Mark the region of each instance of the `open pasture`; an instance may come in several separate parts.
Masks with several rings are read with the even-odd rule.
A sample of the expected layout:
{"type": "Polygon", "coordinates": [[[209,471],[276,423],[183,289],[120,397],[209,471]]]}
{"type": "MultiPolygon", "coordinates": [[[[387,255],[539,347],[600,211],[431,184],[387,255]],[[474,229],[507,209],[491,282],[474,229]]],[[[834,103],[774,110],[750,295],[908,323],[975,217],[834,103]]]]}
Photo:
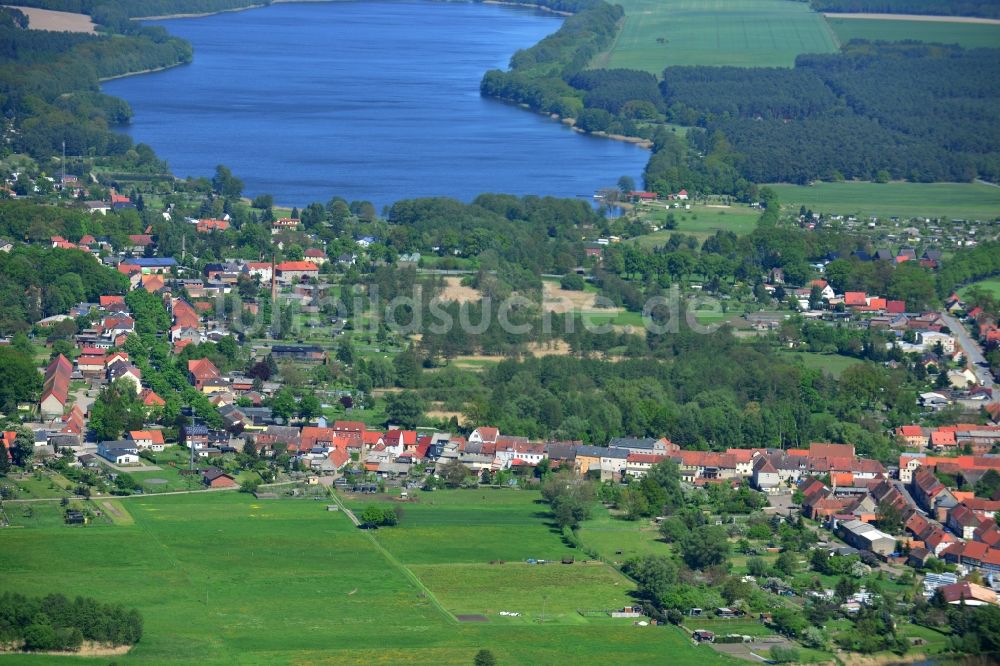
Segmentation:
{"type": "Polygon", "coordinates": [[[808,185],[774,184],[768,186],[775,190],[782,205],[796,209],[803,205],[815,212],[834,214],[873,215],[883,217],[897,216],[901,218],[921,217],[953,219],[969,219],[990,220],[1000,217],[1000,188],[980,183],[921,183],[895,182],[889,183],[855,182],[821,183],[808,185]]]}
{"type": "Polygon", "coordinates": [[[791,67],[799,53],[834,52],[837,47],[836,38],[823,17],[809,8],[808,4],[774,0],[621,0],[625,11],[624,26],[609,52],[598,57],[595,64],[602,67],[641,69],[661,77],[664,67],[680,65],[711,65],[791,67]]]}
{"type": "MultiPolygon", "coordinates": [[[[56,592],[85,595],[138,608],[144,614],[145,636],[129,653],[115,658],[118,664],[469,664],[480,647],[492,650],[501,664],[605,664],[610,656],[638,663],[655,663],[668,653],[672,663],[724,663],[724,658],[696,648],[674,627],[634,627],[628,621],[574,616],[577,605],[627,604],[630,583],[606,565],[528,565],[517,562],[527,552],[529,557],[551,559],[574,553],[548,525],[536,492],[472,491],[420,492],[421,502],[408,504],[401,526],[369,533],[354,528],[342,512],[326,512],[324,503],[292,500],[259,500],[238,492],[115,499],[133,521],[64,527],[55,502],[46,507],[53,520],[27,521],[0,533],[0,554],[6,563],[5,590],[36,595],[56,592]],[[451,611],[505,610],[512,604],[523,616],[510,619],[490,614],[486,623],[456,623],[451,611]],[[447,610],[443,612],[425,592],[429,588],[447,610]],[[496,557],[506,558],[511,564],[488,565],[496,557]]],[[[21,663],[107,664],[107,659],[21,655],[4,657],[21,663]]]]}
{"type": "Polygon", "coordinates": [[[702,241],[720,230],[743,235],[753,231],[762,211],[743,205],[735,205],[729,206],[692,204],[690,210],[679,208],[666,209],[662,203],[641,205],[637,211],[643,219],[648,219],[662,228],[658,231],[637,237],[635,241],[645,248],[649,248],[664,244],[673,233],[681,233],[694,236],[702,241]],[[672,215],[677,224],[676,228],[668,230],[661,227],[666,223],[668,215],[672,215]]]}

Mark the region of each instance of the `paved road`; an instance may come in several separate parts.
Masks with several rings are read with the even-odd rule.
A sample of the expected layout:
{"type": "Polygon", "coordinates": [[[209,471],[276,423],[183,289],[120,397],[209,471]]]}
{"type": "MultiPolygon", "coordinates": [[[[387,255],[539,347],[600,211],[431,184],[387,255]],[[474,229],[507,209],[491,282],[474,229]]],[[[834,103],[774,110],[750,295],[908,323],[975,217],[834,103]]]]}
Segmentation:
{"type": "Polygon", "coordinates": [[[946,312],[941,312],[940,315],[958,341],[966,355],[971,368],[978,378],[981,385],[988,388],[992,388],[994,383],[993,378],[988,368],[984,366],[985,358],[979,345],[971,336],[963,324],[946,312]]]}

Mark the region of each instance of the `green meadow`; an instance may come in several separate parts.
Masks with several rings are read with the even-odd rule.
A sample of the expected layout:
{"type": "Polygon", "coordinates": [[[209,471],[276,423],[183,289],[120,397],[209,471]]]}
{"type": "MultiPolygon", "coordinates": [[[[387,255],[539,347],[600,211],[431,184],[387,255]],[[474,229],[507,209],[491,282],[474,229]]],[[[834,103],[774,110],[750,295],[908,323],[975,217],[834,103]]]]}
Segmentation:
{"type": "Polygon", "coordinates": [[[771,184],[783,206],[797,209],[803,205],[815,212],[882,216],[949,218],[990,220],[1000,217],[1000,188],[980,183],[920,183],[896,182],[883,184],[868,182],[847,182],[831,183],[822,182],[808,185],[771,184]]]}
{"type": "Polygon", "coordinates": [[[956,44],[966,48],[994,48],[1000,45],[1000,25],[927,21],[864,19],[847,19],[828,17],[827,20],[840,42],[845,44],[853,39],[892,41],[912,40],[935,43],[956,44]]]}
{"type": "MultiPolygon", "coordinates": [[[[418,493],[419,501],[406,504],[401,526],[369,532],[356,529],[342,512],[326,512],[326,503],[306,500],[261,500],[236,492],[164,496],[139,496],[115,501],[116,519],[82,527],[62,526],[56,502],[36,505],[30,518],[12,517],[13,526],[0,533],[0,553],[6,565],[4,589],[38,596],[51,592],[85,595],[138,608],[145,619],[145,637],[126,655],[99,658],[7,655],[3,659],[12,663],[137,664],[469,664],[479,648],[491,649],[501,664],[598,664],[613,658],[640,663],[660,662],[669,654],[670,663],[723,663],[724,657],[693,647],[681,631],[672,627],[634,627],[630,621],[582,617],[576,609],[605,609],[629,603],[632,584],[609,566],[596,563],[558,564],[563,555],[582,555],[567,546],[550,524],[536,492],[476,490],[418,493]],[[488,622],[457,622],[455,613],[484,614],[488,622]],[[558,559],[554,564],[527,565],[528,558],[558,559]],[[498,616],[499,610],[520,612],[518,619],[498,616]]],[[[18,512],[8,503],[8,515],[18,512]]]]}
{"type": "Polygon", "coordinates": [[[1000,278],[991,278],[979,281],[965,287],[960,290],[961,295],[965,296],[970,288],[974,286],[980,287],[990,293],[996,298],[1000,299],[1000,278]]]}
{"type": "Polygon", "coordinates": [[[643,69],[660,76],[665,67],[677,65],[793,66],[795,57],[801,53],[834,52],[837,47],[836,37],[822,16],[809,8],[808,4],[781,0],[621,0],[625,13],[624,26],[608,53],[598,56],[594,64],[601,67],[643,69]]]}
{"type": "Polygon", "coordinates": [[[744,205],[723,206],[719,205],[702,205],[692,204],[690,210],[678,208],[668,210],[661,204],[641,205],[638,211],[641,218],[651,221],[661,227],[659,231],[636,237],[635,242],[646,248],[654,247],[665,243],[672,233],[682,233],[696,236],[700,242],[720,230],[733,232],[740,236],[752,232],[760,216],[760,211],[744,205]],[[661,228],[670,213],[677,223],[676,229],[668,230],[661,228]]]}
{"type": "Polygon", "coordinates": [[[791,361],[801,363],[805,368],[818,369],[837,378],[848,368],[862,362],[858,359],[838,354],[829,354],[814,352],[787,351],[782,354],[791,361]]]}

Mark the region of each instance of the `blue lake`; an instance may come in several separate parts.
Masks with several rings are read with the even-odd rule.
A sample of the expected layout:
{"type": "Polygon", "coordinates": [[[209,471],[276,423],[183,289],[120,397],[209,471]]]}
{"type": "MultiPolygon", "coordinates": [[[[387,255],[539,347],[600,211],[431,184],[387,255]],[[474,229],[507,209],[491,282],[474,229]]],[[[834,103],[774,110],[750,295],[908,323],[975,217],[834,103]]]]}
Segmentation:
{"type": "Polygon", "coordinates": [[[192,43],[196,52],[192,65],[105,82],[103,91],[126,99],[135,111],[132,125],[124,129],[138,142],[150,144],[178,176],[211,176],[217,164],[224,164],[245,182],[247,195],[271,193],[279,203],[301,205],[338,195],[350,200],[370,200],[380,208],[399,199],[423,196],[449,196],[468,201],[482,192],[586,197],[628,175],[639,181],[650,152],[626,143],[578,134],[548,117],[479,97],[479,82],[486,69],[505,68],[512,54],[560,28],[561,18],[507,5],[410,1],[277,4],[261,9],[197,18],[153,21],[192,43]]]}

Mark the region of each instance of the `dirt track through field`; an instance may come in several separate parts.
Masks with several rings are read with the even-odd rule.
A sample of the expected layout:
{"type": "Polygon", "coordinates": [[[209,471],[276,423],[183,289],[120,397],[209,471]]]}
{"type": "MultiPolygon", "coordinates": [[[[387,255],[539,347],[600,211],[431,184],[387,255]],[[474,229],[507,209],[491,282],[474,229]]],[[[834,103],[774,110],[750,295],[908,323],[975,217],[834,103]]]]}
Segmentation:
{"type": "Polygon", "coordinates": [[[824,17],[828,18],[845,19],[878,20],[913,21],[926,22],[963,23],[970,24],[1000,25],[1000,19],[994,19],[978,17],[922,15],[900,14],[874,13],[823,13],[824,17]]]}

